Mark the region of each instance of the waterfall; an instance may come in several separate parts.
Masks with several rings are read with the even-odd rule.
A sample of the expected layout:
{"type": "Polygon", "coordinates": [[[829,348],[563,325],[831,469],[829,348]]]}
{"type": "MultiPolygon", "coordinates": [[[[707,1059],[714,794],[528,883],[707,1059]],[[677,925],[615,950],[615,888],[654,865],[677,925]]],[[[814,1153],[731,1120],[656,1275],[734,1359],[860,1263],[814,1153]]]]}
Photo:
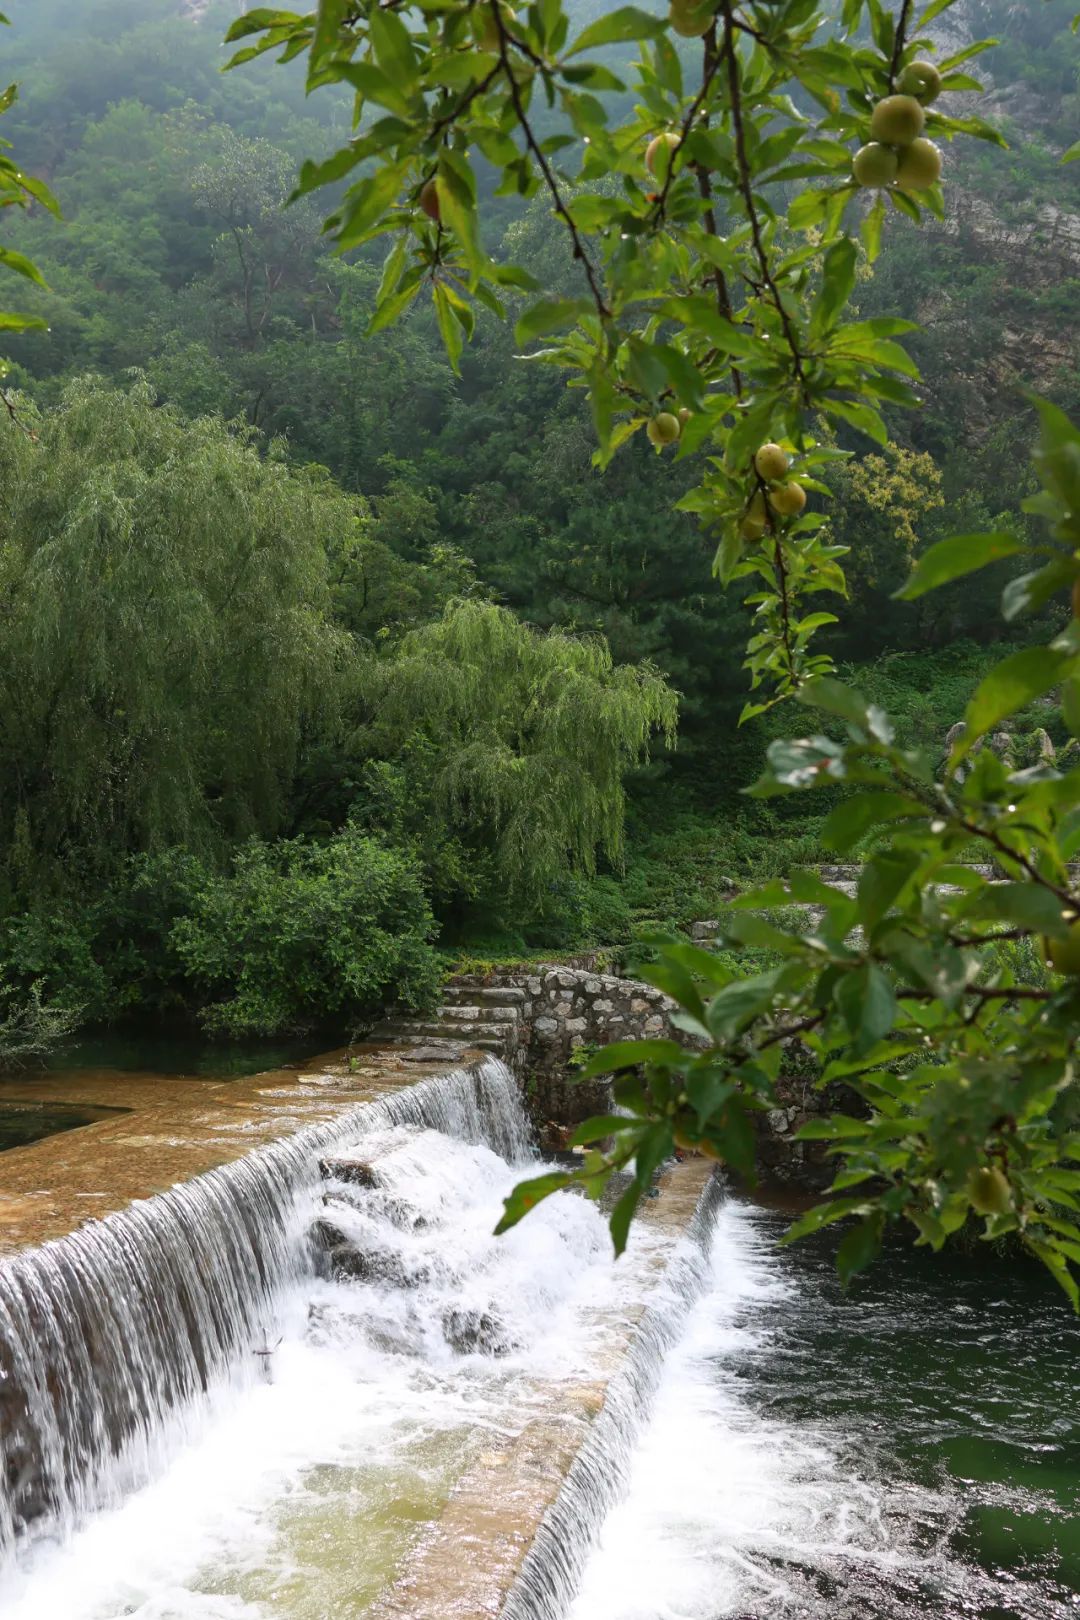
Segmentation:
{"type": "Polygon", "coordinates": [[[706,1183],[689,1229],[673,1257],[655,1297],[644,1312],[626,1360],[607,1388],[605,1403],[568,1472],[562,1490],[544,1518],[498,1620],[564,1620],[600,1528],[625,1487],[639,1435],[650,1412],[660,1381],[665,1357],[682,1330],[691,1309],[704,1290],[709,1274],[709,1255],[717,1210],[726,1195],[723,1181],[715,1175],[706,1183]]]}
{"type": "Polygon", "coordinates": [[[475,1066],[430,1079],[306,1129],[53,1242],[0,1263],[0,1567],[18,1541],[46,1535],[62,1539],[94,1509],[113,1505],[159,1470],[161,1435],[168,1421],[235,1375],[239,1363],[250,1373],[254,1351],[266,1344],[282,1293],[312,1268],[303,1228],[319,1181],[318,1156],[372,1131],[420,1125],[468,1143],[487,1143],[503,1159],[519,1163],[529,1154],[527,1126],[513,1078],[500,1060],[489,1058],[475,1066]]]}

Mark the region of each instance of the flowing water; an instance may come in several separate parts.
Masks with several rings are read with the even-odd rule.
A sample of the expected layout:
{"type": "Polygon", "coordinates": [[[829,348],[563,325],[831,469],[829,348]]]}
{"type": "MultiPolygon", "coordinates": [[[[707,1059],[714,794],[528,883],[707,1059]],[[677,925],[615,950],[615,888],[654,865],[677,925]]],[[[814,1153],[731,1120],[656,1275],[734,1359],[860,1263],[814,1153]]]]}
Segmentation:
{"type": "Polygon", "coordinates": [[[628,1489],[605,1525],[568,1620],[936,1620],[1057,1620],[1080,1611],[1080,1326],[1050,1280],[1009,1258],[936,1257],[898,1248],[846,1297],[838,1291],[826,1242],[777,1250],[786,1217],[731,1200],[720,1212],[713,1242],[710,1283],[664,1368],[653,1416],[634,1452],[628,1489]]]}
{"type": "Polygon", "coordinates": [[[559,1408],[559,1389],[595,1377],[617,1329],[641,1307],[672,1240],[641,1233],[628,1263],[615,1268],[600,1211],[581,1198],[557,1196],[501,1241],[491,1237],[495,1220],[528,1152],[522,1111],[506,1068],[492,1059],[481,1068],[413,1086],[332,1127],[319,1126],[0,1267],[0,1344],[16,1348],[0,1368],[1,1526],[0,1613],[7,1620],[328,1620],[365,1613],[469,1466],[540,1412],[559,1408]],[[353,1143],[378,1164],[375,1189],[318,1177],[317,1157],[353,1143]],[[3,1421],[4,1383],[31,1393],[26,1409],[3,1421]]]}
{"type": "Polygon", "coordinates": [[[846,1298],[837,1289],[827,1241],[779,1250],[785,1215],[710,1193],[687,1240],[639,1229],[626,1260],[613,1267],[602,1215],[584,1200],[560,1194],[502,1240],[490,1235],[504,1196],[530,1155],[524,1118],[510,1074],[495,1060],[421,1083],[282,1141],[0,1266],[0,1615],[5,1620],[349,1620],[381,1613],[381,1602],[466,1477],[492,1478],[515,1441],[613,1371],[606,1399],[524,1564],[499,1620],[1053,1620],[1080,1609],[1080,1328],[1047,1279],[1011,1260],[938,1258],[899,1248],[846,1298]],[[375,1166],[374,1186],[319,1175],[319,1159],[352,1149],[375,1166]],[[629,1356],[614,1354],[637,1322],[629,1356]]]}

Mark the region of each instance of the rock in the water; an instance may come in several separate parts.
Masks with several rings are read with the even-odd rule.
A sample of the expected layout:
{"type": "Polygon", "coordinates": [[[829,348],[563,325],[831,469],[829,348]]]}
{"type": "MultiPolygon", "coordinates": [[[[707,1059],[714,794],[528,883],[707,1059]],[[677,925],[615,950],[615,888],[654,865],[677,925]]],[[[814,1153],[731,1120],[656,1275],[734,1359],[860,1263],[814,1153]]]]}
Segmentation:
{"type": "Polygon", "coordinates": [[[312,1234],[320,1271],[337,1281],[383,1282],[402,1289],[415,1287],[426,1280],[430,1272],[423,1266],[409,1268],[401,1255],[391,1250],[361,1249],[332,1221],[322,1218],[314,1223],[312,1234]]]}
{"type": "Polygon", "coordinates": [[[411,1063],[460,1062],[464,1055],[464,1049],[446,1044],[441,1045],[426,1045],[413,1048],[402,1055],[402,1061],[411,1063]]]}
{"type": "Polygon", "coordinates": [[[320,1175],[325,1179],[334,1179],[373,1189],[378,1184],[374,1168],[369,1160],[345,1156],[326,1157],[319,1160],[320,1175]]]}
{"type": "Polygon", "coordinates": [[[465,1308],[457,1308],[448,1311],[443,1317],[442,1330],[447,1343],[460,1354],[481,1354],[495,1356],[507,1355],[514,1347],[502,1323],[488,1311],[465,1308]]]}

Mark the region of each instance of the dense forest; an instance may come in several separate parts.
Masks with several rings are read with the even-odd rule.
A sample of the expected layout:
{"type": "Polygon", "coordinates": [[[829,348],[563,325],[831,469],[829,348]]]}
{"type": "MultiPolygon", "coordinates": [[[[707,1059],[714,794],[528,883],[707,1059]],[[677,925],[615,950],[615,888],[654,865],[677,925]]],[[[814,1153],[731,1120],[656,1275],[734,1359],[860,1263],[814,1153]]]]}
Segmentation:
{"type": "MultiPolygon", "coordinates": [[[[333,253],[310,198],[286,207],[300,163],[331,150],[348,132],[349,98],[304,98],[302,76],[259,62],[223,77],[222,33],[241,7],[164,0],[13,0],[3,76],[21,83],[3,133],[60,198],[63,222],[33,209],[5,232],[46,278],[21,299],[49,325],[6,341],[8,415],[0,424],[0,1022],[12,1050],[65,1023],[175,1013],[214,1033],[272,1032],[335,1017],[357,1021],[389,998],[420,1006],[435,990],[442,953],[488,955],[625,943],[643,923],[708,916],[729,877],[822,857],[818,818],[745,800],[772,722],[738,730],[747,684],[737,598],[712,580],[713,541],[673,505],[688,474],[635,437],[600,474],[588,410],[553,371],[520,362],[509,326],[482,313],[454,371],[434,316],[421,302],[397,325],[371,330],[382,252],[333,253]]],[[[886,446],[848,435],[830,520],[851,588],[830,648],[919,740],[940,744],[999,637],[1000,567],[912,605],[892,600],[915,555],[945,535],[1026,523],[1033,388],[1076,413],[1080,166],[1059,166],[1076,124],[1080,51],[1068,5],[969,0],[962,22],[997,37],[983,107],[1009,146],[957,145],[943,223],[890,219],[880,260],[859,265],[857,311],[919,320],[910,348],[923,373],[921,409],[891,412],[886,446]]],[[[546,205],[493,197],[485,212],[495,257],[504,243],[555,293],[572,272],[564,237],[546,205]]],[[[1056,710],[1039,709],[1016,730],[1016,756],[1067,741],[1056,710]]]]}

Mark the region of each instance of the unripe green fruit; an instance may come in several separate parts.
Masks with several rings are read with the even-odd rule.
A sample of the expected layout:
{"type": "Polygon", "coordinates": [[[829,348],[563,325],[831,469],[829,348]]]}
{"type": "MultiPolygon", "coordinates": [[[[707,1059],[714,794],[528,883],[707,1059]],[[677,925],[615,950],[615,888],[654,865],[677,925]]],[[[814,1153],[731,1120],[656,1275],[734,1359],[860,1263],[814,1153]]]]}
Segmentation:
{"type": "Polygon", "coordinates": [[[903,94],[917,98],[921,104],[926,105],[933,101],[941,90],[941,74],[933,63],[923,60],[910,62],[903,70],[898,81],[898,88],[903,94]]]}
{"type": "Polygon", "coordinates": [[[670,412],[661,412],[649,421],[646,431],[650,442],[659,449],[677,440],[680,433],[680,425],[677,417],[670,412]]]}
{"type": "Polygon", "coordinates": [[[674,31],[683,37],[689,38],[703,36],[711,24],[714,13],[714,7],[710,0],[699,0],[695,5],[694,0],[671,0],[669,12],[669,22],[674,31]]]}
{"type": "Polygon", "coordinates": [[[787,474],[790,464],[789,457],[779,444],[767,442],[759,448],[754,457],[755,468],[760,477],[769,481],[781,479],[787,474]]]}
{"type": "Polygon", "coordinates": [[[677,415],[680,426],[685,426],[691,419],[693,414],[690,409],[684,406],[679,409],[677,415]]]}
{"type": "Polygon", "coordinates": [[[921,136],[899,152],[896,180],[897,188],[906,192],[924,190],[937,183],[942,173],[942,153],[935,143],[921,136]]]}
{"type": "Polygon", "coordinates": [[[871,120],[870,132],[873,139],[888,145],[907,145],[922,134],[925,118],[923,107],[912,95],[893,95],[885,98],[875,106],[871,120]]]}
{"type": "Polygon", "coordinates": [[[1042,952],[1044,959],[1056,972],[1069,977],[1080,977],[1080,922],[1073,923],[1067,936],[1063,938],[1042,937],[1042,952]]]}
{"type": "Polygon", "coordinates": [[[753,496],[740,523],[740,535],[748,541],[756,541],[762,538],[768,525],[768,519],[766,503],[762,493],[759,489],[753,496]]]}
{"type": "Polygon", "coordinates": [[[439,222],[441,215],[437,187],[435,179],[431,178],[424,183],[420,190],[417,201],[424,213],[434,221],[439,222]]]}
{"type": "Polygon", "coordinates": [[[788,482],[770,490],[769,501],[775,511],[785,517],[793,517],[799,515],[807,504],[807,495],[802,486],[794,482],[788,482]]]}
{"type": "Polygon", "coordinates": [[[981,1215],[997,1215],[1009,1213],[1012,1208],[1011,1186],[999,1167],[983,1167],[971,1173],[967,1185],[968,1198],[974,1210],[981,1215]]]}
{"type": "Polygon", "coordinates": [[[860,148],[853,159],[853,175],[860,186],[871,188],[887,187],[895,181],[898,169],[898,158],[892,148],[879,142],[870,142],[860,148]]]}
{"type": "Polygon", "coordinates": [[[651,140],[646,150],[645,159],[646,166],[653,175],[661,179],[666,177],[674,149],[680,145],[680,136],[674,132],[668,131],[658,135],[651,140]]]}

